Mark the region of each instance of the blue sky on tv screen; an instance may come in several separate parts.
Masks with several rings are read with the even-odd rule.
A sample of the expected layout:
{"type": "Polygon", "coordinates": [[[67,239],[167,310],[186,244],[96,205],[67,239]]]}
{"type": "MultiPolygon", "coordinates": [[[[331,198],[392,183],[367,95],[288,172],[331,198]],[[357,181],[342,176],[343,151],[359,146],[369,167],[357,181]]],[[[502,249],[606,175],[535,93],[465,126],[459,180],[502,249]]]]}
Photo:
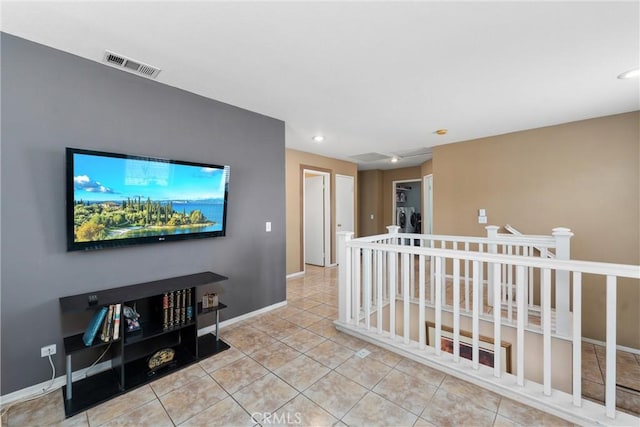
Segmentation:
{"type": "Polygon", "coordinates": [[[88,201],[117,201],[140,197],[146,200],[148,198],[155,201],[193,201],[209,199],[223,199],[225,191],[225,171],[221,169],[175,164],[167,162],[108,157],[75,153],[74,158],[74,199],[88,201]]]}

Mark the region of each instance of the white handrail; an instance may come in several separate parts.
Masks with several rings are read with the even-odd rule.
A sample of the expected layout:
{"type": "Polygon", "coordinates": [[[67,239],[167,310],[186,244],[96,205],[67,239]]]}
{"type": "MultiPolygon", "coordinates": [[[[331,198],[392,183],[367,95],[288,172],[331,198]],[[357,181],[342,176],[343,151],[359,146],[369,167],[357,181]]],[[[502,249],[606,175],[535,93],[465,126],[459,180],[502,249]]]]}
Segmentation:
{"type": "Polygon", "coordinates": [[[353,239],[346,243],[349,247],[374,250],[383,247],[386,252],[407,253],[416,255],[437,256],[448,258],[456,258],[462,260],[479,261],[487,263],[509,264],[542,269],[551,269],[563,271],[577,271],[586,274],[609,275],[634,279],[640,279],[640,266],[577,260],[559,260],[547,258],[531,257],[473,252],[459,251],[448,249],[432,248],[384,244],[363,242],[359,239],[353,239]]]}

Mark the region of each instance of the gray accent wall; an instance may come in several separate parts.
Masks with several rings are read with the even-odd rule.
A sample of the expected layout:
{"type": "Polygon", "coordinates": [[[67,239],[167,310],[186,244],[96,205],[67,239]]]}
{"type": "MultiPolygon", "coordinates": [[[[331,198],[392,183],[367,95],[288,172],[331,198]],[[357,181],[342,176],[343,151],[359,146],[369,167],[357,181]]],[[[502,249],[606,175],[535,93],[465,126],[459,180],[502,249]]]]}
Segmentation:
{"type": "MultiPolygon", "coordinates": [[[[40,347],[56,343],[59,351],[54,357],[58,377],[64,374],[63,326],[58,301],[59,297],[211,270],[231,278],[219,286],[221,300],[230,307],[221,313],[221,320],[229,319],[285,300],[285,141],[284,122],[206,98],[6,34],[1,32],[2,71],[1,78],[1,223],[1,395],[49,380],[52,372],[46,358],[40,358],[40,347]],[[65,229],[65,151],[66,146],[181,160],[231,165],[227,237],[162,243],[87,252],[66,252],[65,229]],[[272,233],[265,233],[265,221],[272,221],[272,233]]],[[[172,64],[159,64],[170,74],[172,64]]],[[[88,365],[89,360],[75,365],[74,370],[88,365]]]]}

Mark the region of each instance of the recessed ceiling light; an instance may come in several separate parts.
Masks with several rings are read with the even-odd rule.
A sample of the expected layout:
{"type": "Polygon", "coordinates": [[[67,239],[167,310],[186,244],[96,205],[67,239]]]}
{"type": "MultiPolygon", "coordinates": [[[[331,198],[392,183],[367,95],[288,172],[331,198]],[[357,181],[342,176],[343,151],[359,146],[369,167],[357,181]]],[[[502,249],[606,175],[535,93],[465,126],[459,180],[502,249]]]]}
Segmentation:
{"type": "Polygon", "coordinates": [[[393,163],[397,163],[399,160],[399,158],[395,156],[393,157],[392,157],[390,161],[393,163]]]}
{"type": "Polygon", "coordinates": [[[619,75],[618,74],[618,79],[627,79],[634,78],[640,76],[640,66],[635,68],[627,71],[619,75]]]}
{"type": "Polygon", "coordinates": [[[434,132],[438,135],[443,135],[447,134],[448,130],[446,129],[439,129],[434,132]]]}
{"type": "Polygon", "coordinates": [[[319,143],[324,141],[325,137],[321,135],[317,135],[313,137],[313,141],[319,143]]]}

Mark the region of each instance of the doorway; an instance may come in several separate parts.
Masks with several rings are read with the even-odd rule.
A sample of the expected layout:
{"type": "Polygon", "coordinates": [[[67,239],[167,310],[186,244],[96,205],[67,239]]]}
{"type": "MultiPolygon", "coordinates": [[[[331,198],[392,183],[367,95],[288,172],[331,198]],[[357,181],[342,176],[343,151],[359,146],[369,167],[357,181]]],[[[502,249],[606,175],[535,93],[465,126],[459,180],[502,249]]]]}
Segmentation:
{"type": "Polygon", "coordinates": [[[394,225],[400,226],[399,233],[422,233],[422,212],[423,208],[422,199],[422,184],[421,180],[399,180],[392,182],[393,188],[392,218],[394,225]]]}
{"type": "Polygon", "coordinates": [[[303,258],[304,264],[309,264],[321,266],[329,266],[330,260],[330,174],[313,170],[304,169],[303,172],[303,251],[303,258]]]}

